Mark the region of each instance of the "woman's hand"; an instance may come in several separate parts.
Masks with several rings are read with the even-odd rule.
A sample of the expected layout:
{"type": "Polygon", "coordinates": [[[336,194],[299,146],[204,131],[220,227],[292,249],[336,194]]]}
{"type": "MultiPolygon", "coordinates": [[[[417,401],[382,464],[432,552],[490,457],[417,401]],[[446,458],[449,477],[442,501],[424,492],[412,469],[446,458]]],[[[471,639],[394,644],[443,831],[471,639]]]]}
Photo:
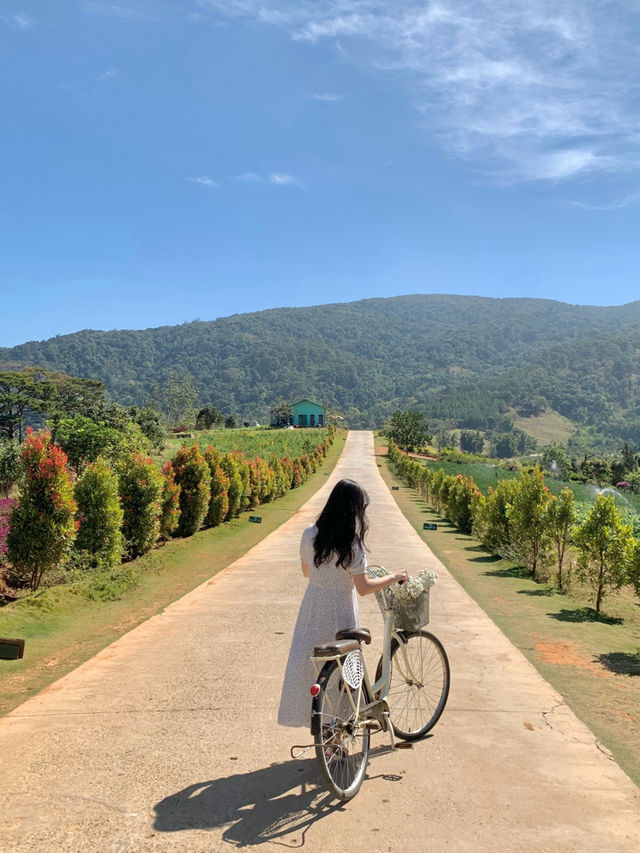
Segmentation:
{"type": "Polygon", "coordinates": [[[389,586],[393,583],[405,583],[408,579],[408,575],[405,569],[379,577],[368,577],[365,572],[354,575],[353,579],[356,590],[361,595],[368,595],[389,586]]]}
{"type": "Polygon", "coordinates": [[[402,584],[408,581],[409,577],[406,569],[405,569],[392,573],[393,582],[398,582],[396,583],[402,584]]]}

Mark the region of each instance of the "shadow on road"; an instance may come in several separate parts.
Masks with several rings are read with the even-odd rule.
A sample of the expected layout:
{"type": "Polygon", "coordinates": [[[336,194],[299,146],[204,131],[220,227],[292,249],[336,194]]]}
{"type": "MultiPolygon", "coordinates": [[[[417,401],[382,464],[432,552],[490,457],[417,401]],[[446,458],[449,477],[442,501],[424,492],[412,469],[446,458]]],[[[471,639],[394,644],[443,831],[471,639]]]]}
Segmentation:
{"type": "MultiPolygon", "coordinates": [[[[311,759],[275,763],[266,768],[194,784],[160,801],[155,807],[154,829],[159,832],[176,832],[192,830],[206,830],[225,827],[222,839],[233,846],[255,846],[269,842],[292,848],[304,847],[307,832],[314,823],[346,806],[330,795],[323,786],[316,761],[311,759]]],[[[373,776],[368,774],[365,781],[379,778],[389,782],[399,782],[403,777],[392,774],[381,774],[373,776]]],[[[378,747],[370,751],[370,758],[387,753],[389,748],[378,747]]]]}
{"type": "Polygon", "coordinates": [[[281,839],[280,844],[294,848],[304,846],[306,833],[311,825],[342,806],[329,795],[321,785],[316,761],[308,760],[277,763],[257,771],[236,774],[209,781],[196,783],[160,801],[155,807],[156,815],[154,827],[159,832],[173,832],[196,829],[204,830],[227,826],[222,839],[236,846],[257,845],[281,839]]]}

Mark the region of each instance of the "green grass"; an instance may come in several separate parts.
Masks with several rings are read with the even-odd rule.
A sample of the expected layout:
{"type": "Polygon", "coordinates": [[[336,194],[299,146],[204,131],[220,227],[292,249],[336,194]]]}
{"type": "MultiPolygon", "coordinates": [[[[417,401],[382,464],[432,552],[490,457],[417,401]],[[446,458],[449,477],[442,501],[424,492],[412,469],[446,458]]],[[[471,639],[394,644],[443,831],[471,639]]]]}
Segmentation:
{"type": "Polygon", "coordinates": [[[454,476],[461,474],[468,477],[472,477],[479,489],[485,494],[490,486],[494,487],[499,480],[519,477],[519,472],[511,471],[493,463],[467,462],[462,463],[436,460],[427,462],[428,467],[435,470],[444,469],[445,474],[454,476]]]}
{"type": "MultiPolygon", "coordinates": [[[[454,462],[435,460],[424,463],[435,470],[442,468],[446,474],[454,476],[458,474],[472,477],[479,489],[485,494],[490,486],[494,487],[499,480],[520,477],[518,472],[509,470],[493,463],[465,462],[454,462]]],[[[593,503],[597,495],[602,489],[593,485],[559,480],[548,477],[544,481],[553,494],[558,494],[566,485],[573,491],[575,499],[577,505],[587,507],[593,503]]],[[[612,488],[608,488],[605,493],[614,495],[618,507],[640,514],[640,495],[629,492],[625,492],[612,488]]]]}
{"type": "Polygon", "coordinates": [[[540,446],[552,445],[565,446],[569,440],[576,432],[577,428],[570,420],[555,412],[551,411],[545,412],[538,416],[524,417],[511,410],[509,413],[516,427],[524,431],[536,439],[540,446]]]}
{"type": "Polygon", "coordinates": [[[433,512],[420,497],[393,473],[384,456],[382,473],[388,485],[399,485],[399,490],[392,492],[400,508],[424,540],[468,593],[565,699],[576,715],[584,721],[634,781],[640,785],[640,603],[628,588],[605,599],[603,613],[599,618],[589,605],[588,591],[573,581],[568,595],[549,586],[533,582],[522,567],[485,553],[477,540],[462,534],[449,522],[433,512]],[[426,521],[438,523],[437,531],[424,531],[422,525],[426,521]]]}
{"type": "Polygon", "coordinates": [[[200,532],[189,538],[172,540],[141,558],[123,566],[120,578],[103,576],[86,578],[69,585],[55,585],[0,608],[0,636],[26,638],[25,657],[17,661],[0,661],[0,714],[7,712],[89,658],[116,639],[217,573],[243,554],[289,518],[322,484],[335,465],[344,446],[346,431],[339,430],[323,464],[302,486],[289,492],[281,498],[251,511],[263,517],[260,524],[248,523],[249,512],[218,527],[200,532]]]}
{"type": "MultiPolygon", "coordinates": [[[[327,428],[286,429],[254,428],[238,428],[195,431],[195,441],[202,450],[210,444],[222,452],[240,451],[248,458],[259,456],[268,459],[275,454],[280,457],[300,455],[313,449],[324,440],[327,434],[327,428]]],[[[158,461],[163,462],[175,455],[180,446],[192,443],[193,439],[169,438],[163,451],[158,457],[158,461]]]]}

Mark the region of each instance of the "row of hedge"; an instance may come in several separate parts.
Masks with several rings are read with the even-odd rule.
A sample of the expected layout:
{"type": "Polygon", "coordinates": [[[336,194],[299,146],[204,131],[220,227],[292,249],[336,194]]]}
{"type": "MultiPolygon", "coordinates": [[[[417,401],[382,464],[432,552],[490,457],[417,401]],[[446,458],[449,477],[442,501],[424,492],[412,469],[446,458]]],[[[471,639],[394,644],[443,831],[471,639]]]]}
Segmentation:
{"type": "Polygon", "coordinates": [[[247,459],[237,451],[223,454],[210,445],[202,453],[196,444],[184,446],[159,470],[149,457],[134,452],[113,464],[101,457],[86,467],[74,484],[65,454],[53,441],[49,431],[29,432],[20,449],[22,471],[18,501],[4,501],[1,529],[4,537],[0,544],[0,564],[5,564],[5,574],[16,584],[27,584],[37,590],[46,571],[69,562],[84,568],[108,569],[148,552],[157,542],[173,536],[187,537],[204,527],[214,527],[238,515],[243,511],[275,499],[303,483],[317,469],[333,441],[336,429],[330,426],[323,441],[310,452],[291,458],[274,456],[268,461],[259,457],[247,459]]]}
{"type": "Polygon", "coordinates": [[[525,566],[536,581],[553,579],[561,590],[566,582],[563,572],[569,547],[574,549],[577,559],[577,576],[593,589],[595,611],[599,612],[603,598],[608,591],[630,584],[640,597],[640,542],[633,534],[633,526],[625,521],[612,496],[598,495],[585,517],[579,521],[572,491],[567,487],[557,496],[550,493],[540,467],[521,472],[519,478],[501,480],[484,495],[470,476],[447,475],[442,468],[437,470],[411,459],[390,441],[389,456],[399,474],[436,510],[466,534],[476,536],[489,553],[515,561],[525,566]]]}

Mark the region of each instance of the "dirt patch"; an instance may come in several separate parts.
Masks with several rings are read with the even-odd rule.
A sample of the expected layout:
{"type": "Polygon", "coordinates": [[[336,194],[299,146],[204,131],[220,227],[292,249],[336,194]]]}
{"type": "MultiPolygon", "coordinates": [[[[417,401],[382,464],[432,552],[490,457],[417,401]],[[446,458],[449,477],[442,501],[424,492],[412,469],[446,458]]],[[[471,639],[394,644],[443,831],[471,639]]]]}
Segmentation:
{"type": "Polygon", "coordinates": [[[568,666],[588,671],[602,678],[609,678],[610,674],[584,656],[579,653],[573,644],[565,642],[539,642],[535,644],[535,649],[542,661],[558,666],[568,666]]]}
{"type": "Polygon", "coordinates": [[[388,454],[388,449],[386,446],[380,445],[375,445],[374,450],[374,455],[377,456],[387,456],[388,454]]]}
{"type": "Polygon", "coordinates": [[[436,456],[422,453],[414,452],[409,452],[407,455],[412,458],[428,460],[436,460],[439,458],[436,456]]]}

